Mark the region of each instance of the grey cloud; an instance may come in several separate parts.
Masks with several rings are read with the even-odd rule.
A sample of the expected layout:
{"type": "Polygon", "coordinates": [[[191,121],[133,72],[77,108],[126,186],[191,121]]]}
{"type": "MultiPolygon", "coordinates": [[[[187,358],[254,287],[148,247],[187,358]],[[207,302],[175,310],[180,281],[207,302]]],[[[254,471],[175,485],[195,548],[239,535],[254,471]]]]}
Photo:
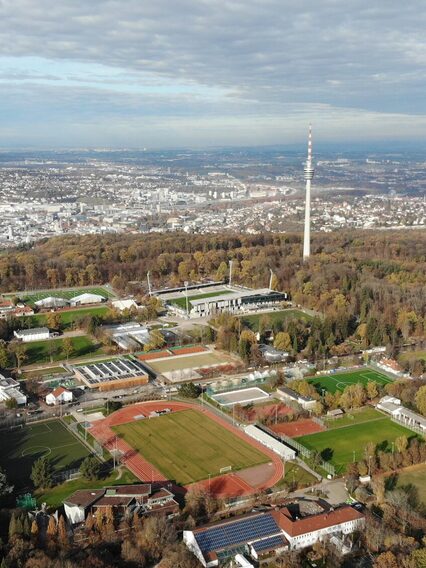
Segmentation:
{"type": "Polygon", "coordinates": [[[376,110],[398,104],[395,95],[404,102],[405,110],[411,112],[424,112],[424,104],[416,94],[425,86],[424,67],[419,69],[426,61],[425,14],[422,1],[414,0],[402,5],[391,0],[376,0],[373,6],[366,0],[330,0],[297,2],[288,0],[157,0],[153,2],[145,0],[55,0],[3,0],[0,27],[0,49],[4,55],[29,55],[100,63],[137,72],[148,71],[169,78],[229,89],[243,98],[268,103],[279,100],[285,104],[297,102],[318,102],[376,110]],[[379,76],[386,76],[389,80],[381,82],[379,76]]]}

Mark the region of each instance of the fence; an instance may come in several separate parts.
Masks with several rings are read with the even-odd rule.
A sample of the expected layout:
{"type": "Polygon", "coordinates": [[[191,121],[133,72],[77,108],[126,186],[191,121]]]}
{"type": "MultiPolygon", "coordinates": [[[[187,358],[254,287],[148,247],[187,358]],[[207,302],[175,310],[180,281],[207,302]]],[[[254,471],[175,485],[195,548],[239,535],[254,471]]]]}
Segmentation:
{"type": "Polygon", "coordinates": [[[66,427],[78,438],[85,442],[86,445],[90,446],[96,456],[102,459],[105,459],[104,450],[102,446],[87,430],[86,426],[81,423],[77,422],[72,422],[68,423],[65,421],[63,421],[66,427]]]}
{"type": "Polygon", "coordinates": [[[76,469],[71,469],[65,470],[58,472],[55,473],[53,477],[55,484],[60,484],[70,480],[77,479],[81,477],[82,475],[77,467],[76,469]]]}
{"type": "Polygon", "coordinates": [[[422,435],[423,437],[425,434],[425,430],[418,426],[414,424],[410,424],[402,420],[399,420],[393,416],[391,416],[391,420],[396,423],[400,425],[402,425],[408,429],[412,430],[414,432],[422,435]]]}

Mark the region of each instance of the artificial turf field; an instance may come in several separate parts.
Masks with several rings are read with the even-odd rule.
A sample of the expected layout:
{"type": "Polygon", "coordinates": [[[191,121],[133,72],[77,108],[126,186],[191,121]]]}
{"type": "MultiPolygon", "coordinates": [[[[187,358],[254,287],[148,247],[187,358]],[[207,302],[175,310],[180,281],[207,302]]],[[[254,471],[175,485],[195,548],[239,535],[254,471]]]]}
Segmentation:
{"type": "Polygon", "coordinates": [[[389,418],[383,415],[382,418],[376,418],[367,422],[351,425],[297,438],[297,441],[309,449],[319,452],[324,460],[332,463],[336,468],[336,473],[339,474],[343,473],[347,464],[353,461],[358,461],[364,458],[364,450],[368,442],[374,442],[382,451],[391,450],[392,443],[398,436],[405,436],[409,438],[416,436],[412,431],[394,422],[389,418]]]}
{"type": "Polygon", "coordinates": [[[183,485],[202,480],[219,475],[221,468],[232,466],[233,471],[269,462],[269,457],[241,439],[213,420],[196,410],[184,410],[157,417],[114,426],[113,430],[123,437],[126,442],[169,479],[183,485]]]}
{"type": "Polygon", "coordinates": [[[37,301],[49,297],[58,297],[66,299],[70,299],[84,293],[97,294],[109,298],[113,297],[113,293],[108,289],[102,286],[93,286],[95,287],[79,288],[72,288],[56,289],[37,291],[29,293],[24,291],[13,294],[5,294],[5,297],[9,298],[15,296],[15,295],[22,299],[25,303],[32,305],[37,301]]]}
{"type": "Polygon", "coordinates": [[[5,469],[8,480],[18,488],[31,484],[30,477],[33,462],[45,455],[51,460],[55,471],[59,472],[64,470],[78,468],[85,457],[89,455],[88,450],[58,419],[46,422],[31,425],[20,428],[16,428],[0,431],[0,465],[5,469]]]}
{"type": "Polygon", "coordinates": [[[249,315],[239,316],[241,318],[242,324],[248,327],[255,332],[259,331],[259,325],[262,318],[269,322],[267,326],[268,328],[278,322],[283,322],[292,319],[308,322],[313,319],[311,316],[298,309],[287,309],[285,310],[281,310],[249,315]]]}
{"type": "Polygon", "coordinates": [[[377,371],[366,367],[362,369],[358,369],[354,371],[337,373],[328,375],[319,376],[308,380],[309,383],[313,384],[319,393],[324,389],[329,392],[334,393],[337,391],[342,391],[349,385],[359,383],[366,385],[369,381],[373,381],[379,384],[384,385],[393,381],[391,378],[377,371]]]}

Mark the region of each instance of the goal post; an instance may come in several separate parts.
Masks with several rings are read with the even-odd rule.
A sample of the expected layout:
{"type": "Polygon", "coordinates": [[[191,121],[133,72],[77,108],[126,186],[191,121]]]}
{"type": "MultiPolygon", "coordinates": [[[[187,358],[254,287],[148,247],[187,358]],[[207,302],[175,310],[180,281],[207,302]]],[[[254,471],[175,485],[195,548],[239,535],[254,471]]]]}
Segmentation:
{"type": "Polygon", "coordinates": [[[227,466],[220,468],[219,472],[220,474],[227,473],[231,471],[232,471],[232,465],[228,465],[230,466],[227,466]]]}

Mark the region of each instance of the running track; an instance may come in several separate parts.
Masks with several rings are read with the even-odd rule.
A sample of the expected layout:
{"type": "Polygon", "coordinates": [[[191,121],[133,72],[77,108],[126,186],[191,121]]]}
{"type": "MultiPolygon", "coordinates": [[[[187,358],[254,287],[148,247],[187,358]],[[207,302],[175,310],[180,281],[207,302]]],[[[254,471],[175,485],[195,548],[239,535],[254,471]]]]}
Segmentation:
{"type": "Polygon", "coordinates": [[[122,439],[117,437],[111,428],[112,426],[135,421],[135,417],[141,414],[146,415],[153,411],[169,408],[174,412],[192,409],[202,412],[211,419],[238,437],[261,451],[269,457],[272,464],[272,474],[266,482],[250,485],[235,473],[217,477],[190,485],[186,489],[192,486],[210,488],[211,492],[218,496],[225,497],[233,497],[252,494],[261,490],[267,489],[277,484],[284,474],[284,464],[276,454],[206,408],[202,409],[195,405],[183,402],[164,401],[150,402],[139,403],[120,409],[104,419],[94,422],[89,432],[108,450],[116,448],[122,453],[121,461],[137,477],[144,482],[167,481],[165,477],[152,465],[122,439]]]}

